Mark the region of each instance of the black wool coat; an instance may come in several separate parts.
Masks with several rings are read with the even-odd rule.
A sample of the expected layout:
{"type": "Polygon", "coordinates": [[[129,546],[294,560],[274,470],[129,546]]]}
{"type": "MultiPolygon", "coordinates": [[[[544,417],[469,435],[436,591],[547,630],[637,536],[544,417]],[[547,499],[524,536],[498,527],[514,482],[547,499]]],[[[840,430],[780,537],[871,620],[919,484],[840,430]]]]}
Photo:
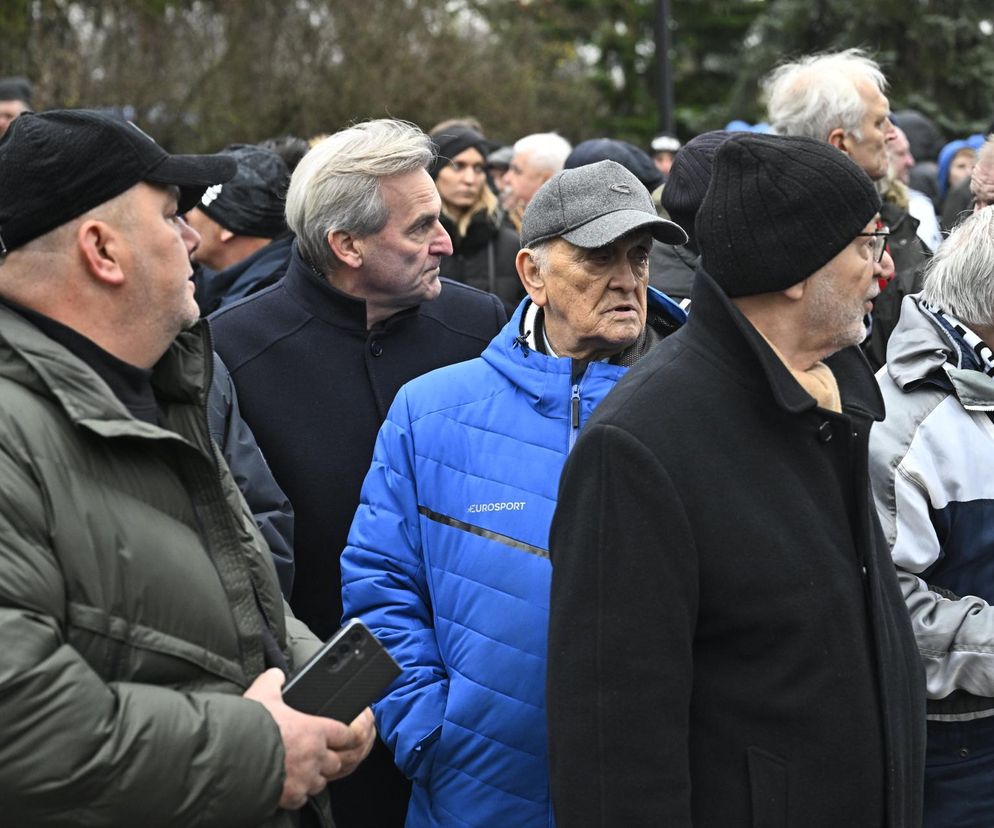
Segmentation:
{"type": "MultiPolygon", "coordinates": [[[[361,486],[370,465],[376,435],[399,388],[408,380],[439,367],[478,356],[507,320],[499,299],[464,285],[444,280],[439,298],[398,313],[367,331],[365,302],[338,291],[311,271],[294,243],[287,274],[278,284],[222,309],[210,319],[216,347],[234,379],[243,418],[249,424],[279,486],[289,498],[295,513],[294,542],[295,575],[290,603],[293,613],[324,639],[337,629],[342,616],[340,558],[358,502],[361,486]]],[[[355,774],[331,784],[335,818],[342,826],[368,824],[384,828],[403,824],[410,787],[396,769],[386,748],[379,744],[355,774]]]]}
{"type": "Polygon", "coordinates": [[[881,397],[861,352],[851,347],[829,359],[843,398],[843,414],[821,410],[704,270],[698,270],[689,322],[633,368],[595,413],[566,464],[551,534],[552,580],[548,680],[551,781],[558,828],[669,826],[838,828],[842,826],[912,828],[920,823],[924,732],[923,671],[887,548],[875,515],[867,479],[867,435],[873,420],[882,418],[881,397]]]}

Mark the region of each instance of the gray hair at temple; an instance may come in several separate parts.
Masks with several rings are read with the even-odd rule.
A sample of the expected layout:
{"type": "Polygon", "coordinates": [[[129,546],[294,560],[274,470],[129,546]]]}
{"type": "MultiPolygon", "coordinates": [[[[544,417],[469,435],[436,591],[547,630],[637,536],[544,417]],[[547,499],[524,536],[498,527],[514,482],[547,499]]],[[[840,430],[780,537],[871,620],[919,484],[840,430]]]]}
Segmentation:
{"type": "Polygon", "coordinates": [[[825,141],[833,129],[841,128],[862,141],[861,122],[867,112],[858,88],[864,84],[874,86],[882,95],[886,90],[887,82],[878,64],[859,49],[848,49],[841,52],[807,56],[796,61],[780,65],[769,74],[763,83],[767,104],[769,121],[777,134],[805,136],[825,141]]]}
{"type": "Polygon", "coordinates": [[[986,207],[964,219],[941,245],[927,266],[923,289],[924,301],[948,311],[969,326],[994,326],[994,207],[986,207]]]}
{"type": "Polygon", "coordinates": [[[339,229],[361,238],[379,232],[387,223],[388,213],[380,188],[381,179],[429,167],[435,155],[430,138],[414,124],[394,119],[378,119],[354,125],[327,137],[314,146],[299,163],[291,178],[286,200],[287,223],[296,235],[301,251],[312,264],[324,273],[332,272],[341,265],[328,243],[328,234],[339,229]]]}

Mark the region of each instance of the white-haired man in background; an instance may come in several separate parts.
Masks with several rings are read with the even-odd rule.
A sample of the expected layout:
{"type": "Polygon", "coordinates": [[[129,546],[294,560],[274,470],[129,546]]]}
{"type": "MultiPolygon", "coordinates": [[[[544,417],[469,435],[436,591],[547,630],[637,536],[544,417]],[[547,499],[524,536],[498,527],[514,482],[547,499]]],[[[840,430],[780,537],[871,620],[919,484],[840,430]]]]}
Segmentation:
{"type": "MultiPolygon", "coordinates": [[[[807,56],[776,68],[764,81],[768,107],[768,119],[776,132],[783,135],[800,135],[826,141],[844,152],[876,183],[888,173],[887,143],[897,136],[890,118],[890,105],[886,95],[887,81],[878,64],[861,50],[849,49],[841,52],[807,56]]],[[[896,272],[890,282],[881,285],[882,292],[874,304],[871,331],[863,349],[875,370],[884,363],[887,339],[897,323],[902,298],[921,289],[921,273],[930,251],[917,236],[918,221],[895,204],[886,201],[881,208],[881,224],[889,229],[889,250],[896,272]]]]}
{"type": "Polygon", "coordinates": [[[502,194],[502,203],[516,227],[520,228],[521,219],[528,204],[543,184],[563,168],[572,148],[568,141],[556,133],[534,133],[519,139],[514,145],[514,151],[508,171],[504,177],[504,190],[502,194]]]}
{"type": "Polygon", "coordinates": [[[888,344],[886,369],[878,374],[888,417],[873,427],[870,437],[870,473],[877,509],[895,562],[926,672],[928,707],[924,824],[927,828],[954,826],[990,826],[994,805],[994,611],[994,424],[994,208],[986,207],[968,217],[952,232],[928,266],[922,294],[904,298],[899,321],[888,344]]]}

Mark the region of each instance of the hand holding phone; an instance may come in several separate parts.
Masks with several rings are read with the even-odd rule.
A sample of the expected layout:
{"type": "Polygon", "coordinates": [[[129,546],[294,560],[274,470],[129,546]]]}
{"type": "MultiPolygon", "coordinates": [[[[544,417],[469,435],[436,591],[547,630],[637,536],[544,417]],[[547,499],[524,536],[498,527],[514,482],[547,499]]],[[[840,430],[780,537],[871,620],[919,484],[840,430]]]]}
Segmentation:
{"type": "Polygon", "coordinates": [[[336,719],[348,724],[368,706],[379,699],[388,685],[400,674],[400,668],[367,627],[358,619],[352,619],[343,627],[287,681],[282,692],[286,704],[302,712],[336,719]]]}

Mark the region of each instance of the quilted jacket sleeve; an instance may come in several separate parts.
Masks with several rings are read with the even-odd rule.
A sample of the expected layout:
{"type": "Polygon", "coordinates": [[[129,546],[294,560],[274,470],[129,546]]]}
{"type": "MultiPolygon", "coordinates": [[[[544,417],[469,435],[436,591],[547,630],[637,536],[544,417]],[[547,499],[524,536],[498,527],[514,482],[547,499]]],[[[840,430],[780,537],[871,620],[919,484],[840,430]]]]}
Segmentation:
{"type": "Polygon", "coordinates": [[[0,448],[0,653],[0,813],[4,824],[39,826],[185,826],[189,825],[256,826],[275,813],[283,778],[283,754],[278,728],[262,706],[235,695],[178,691],[155,685],[104,681],[65,640],[65,583],[48,539],[44,496],[29,471],[0,448]]]}
{"type": "Polygon", "coordinates": [[[431,773],[432,747],[441,729],[449,681],[437,644],[423,554],[413,440],[406,389],[400,390],[377,437],[372,463],[362,489],[360,501],[341,560],[344,618],[360,617],[382,642],[403,670],[374,710],[380,735],[393,753],[398,767],[410,778],[423,783],[431,773]]]}
{"type": "MultiPolygon", "coordinates": [[[[994,608],[981,598],[967,595],[959,597],[936,590],[918,576],[937,561],[942,550],[931,517],[931,500],[922,471],[911,476],[899,465],[894,475],[893,490],[893,513],[889,514],[883,498],[876,498],[883,524],[895,526],[892,553],[926,673],[926,691],[929,699],[944,699],[956,690],[964,690],[976,696],[994,697],[994,608]]],[[[938,477],[939,469],[929,468],[932,477],[938,477]]]]}

